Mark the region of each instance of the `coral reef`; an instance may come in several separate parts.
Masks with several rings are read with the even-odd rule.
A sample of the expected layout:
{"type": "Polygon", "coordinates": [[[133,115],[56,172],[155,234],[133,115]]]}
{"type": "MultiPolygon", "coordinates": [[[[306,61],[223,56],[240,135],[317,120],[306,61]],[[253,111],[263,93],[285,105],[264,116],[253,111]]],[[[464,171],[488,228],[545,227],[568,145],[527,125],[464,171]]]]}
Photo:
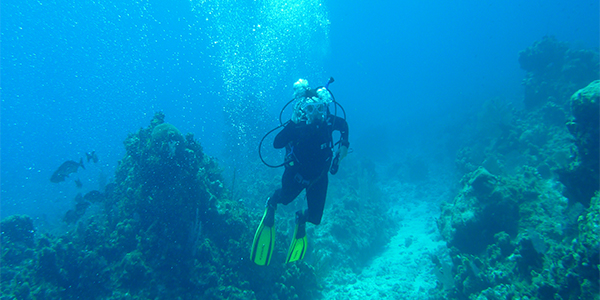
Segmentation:
{"type": "MultiPolygon", "coordinates": [[[[17,265],[27,259],[31,259],[34,254],[30,249],[30,248],[34,247],[34,234],[35,232],[32,219],[27,216],[15,215],[7,218],[1,222],[0,227],[2,231],[1,235],[2,251],[2,262],[11,265],[17,265]],[[10,247],[3,247],[6,245],[10,245],[10,247]]],[[[7,275],[4,271],[3,273],[2,280],[6,279],[7,275]]]]}
{"type": "Polygon", "coordinates": [[[519,213],[518,202],[524,193],[519,193],[509,186],[506,181],[491,174],[484,168],[480,167],[475,171],[468,174],[462,180],[464,187],[452,203],[446,203],[442,205],[442,214],[438,220],[438,226],[442,235],[447,242],[449,246],[458,248],[462,252],[473,254],[479,253],[493,242],[495,233],[506,232],[514,236],[517,232],[519,213]]]}
{"type": "Polygon", "coordinates": [[[560,42],[554,37],[547,36],[519,53],[519,61],[521,68],[528,72],[523,82],[525,89],[525,105],[529,108],[534,108],[551,101],[561,104],[565,104],[573,93],[599,77],[599,63],[598,52],[590,50],[570,50],[568,43],[560,42]]]}
{"type": "Polygon", "coordinates": [[[573,118],[567,124],[569,131],[575,138],[575,144],[577,147],[577,158],[567,167],[562,169],[560,173],[560,180],[567,188],[566,193],[569,198],[588,206],[591,198],[600,186],[600,180],[599,176],[600,170],[600,154],[599,150],[600,138],[600,80],[596,80],[584,88],[573,94],[570,101],[573,118]]]}
{"type": "Polygon", "coordinates": [[[311,268],[304,264],[293,266],[278,265],[268,269],[260,269],[246,259],[252,235],[250,216],[239,203],[228,200],[223,186],[219,168],[214,159],[204,154],[200,145],[191,134],[184,136],[171,124],[164,123],[164,114],[157,113],[149,126],[129,135],[125,141],[126,154],[117,167],[115,184],[98,198],[96,192],[85,201],[104,208],[100,213],[79,216],[73,221],[72,229],[60,236],[43,235],[35,239],[33,223],[28,216],[14,216],[2,221],[2,298],[33,299],[199,299],[313,299],[318,292],[316,280],[311,268]]]}
{"type": "Polygon", "coordinates": [[[490,299],[530,298],[545,299],[599,299],[599,268],[600,247],[598,194],[593,198],[588,209],[568,207],[567,200],[556,191],[554,186],[545,184],[535,169],[525,169],[523,177],[499,177],[488,174],[480,168],[475,172],[465,175],[465,186],[454,202],[442,205],[442,215],[438,222],[441,232],[451,249],[455,288],[446,292],[445,297],[477,299],[497,295],[490,299]],[[494,207],[484,199],[498,203],[494,207]]]}
{"type": "Polygon", "coordinates": [[[18,215],[14,215],[9,217],[2,221],[1,225],[2,229],[2,241],[10,243],[21,243],[29,247],[33,246],[34,242],[34,236],[35,230],[31,218],[27,216],[18,215]]]}
{"type": "Polygon", "coordinates": [[[570,50],[568,45],[548,36],[520,53],[519,63],[527,72],[525,81],[525,110],[518,110],[494,103],[484,104],[482,116],[497,115],[493,118],[479,118],[481,131],[476,131],[466,147],[459,151],[456,160],[458,169],[465,173],[461,181],[462,188],[452,201],[442,205],[438,228],[451,250],[454,289],[441,289],[434,295],[438,298],[472,299],[600,299],[599,274],[600,226],[598,200],[599,118],[599,93],[598,53],[591,50],[570,50]]]}
{"type": "MultiPolygon", "coordinates": [[[[201,145],[191,134],[183,135],[175,126],[164,122],[165,115],[159,112],[154,117],[149,126],[129,135],[124,142],[126,153],[116,169],[115,182],[107,185],[103,192],[95,191],[75,197],[75,206],[63,221],[69,230],[57,236],[36,231],[31,218],[24,216],[12,216],[2,221],[2,272],[1,299],[312,299],[320,298],[320,281],[335,268],[345,265],[357,270],[386,244],[395,228],[394,223],[386,214],[384,203],[371,175],[363,175],[364,183],[353,182],[334,189],[340,198],[327,213],[327,225],[309,228],[310,249],[305,261],[284,265],[289,239],[284,233],[290,219],[276,218],[278,233],[273,261],[268,268],[256,266],[248,258],[254,231],[260,220],[263,208],[250,210],[240,202],[228,199],[229,192],[225,189],[220,169],[215,160],[203,153],[201,145]],[[382,235],[378,230],[381,225],[389,227],[382,235]],[[361,205],[368,198],[371,205],[361,205]],[[353,186],[362,186],[357,191],[353,186]]],[[[305,205],[301,199],[294,205],[305,205]]],[[[258,181],[266,186],[275,185],[258,181]]],[[[242,182],[240,189],[246,189],[242,182]]]]}

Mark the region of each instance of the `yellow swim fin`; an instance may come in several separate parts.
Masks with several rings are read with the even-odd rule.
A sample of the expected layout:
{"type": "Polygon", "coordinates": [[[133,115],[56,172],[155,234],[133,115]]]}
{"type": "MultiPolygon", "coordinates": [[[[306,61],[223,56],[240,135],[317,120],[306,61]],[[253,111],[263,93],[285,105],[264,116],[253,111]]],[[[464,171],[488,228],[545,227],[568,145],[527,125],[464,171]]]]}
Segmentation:
{"type": "Polygon", "coordinates": [[[269,265],[275,244],[275,231],[274,222],[275,208],[268,205],[260,224],[255,234],[251,251],[251,260],[258,265],[264,266],[269,265]]]}
{"type": "Polygon", "coordinates": [[[307,245],[306,229],[305,231],[306,223],[304,222],[297,222],[295,229],[293,238],[287,256],[286,263],[297,261],[303,259],[307,249],[308,243],[307,245]]]}

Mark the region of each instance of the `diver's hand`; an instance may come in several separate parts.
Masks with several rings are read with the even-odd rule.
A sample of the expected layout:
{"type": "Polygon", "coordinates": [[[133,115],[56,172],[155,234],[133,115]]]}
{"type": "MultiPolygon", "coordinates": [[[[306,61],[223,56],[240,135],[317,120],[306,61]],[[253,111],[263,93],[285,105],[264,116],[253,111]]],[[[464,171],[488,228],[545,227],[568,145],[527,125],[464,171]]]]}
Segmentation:
{"type": "Polygon", "coordinates": [[[348,147],[346,146],[340,146],[338,150],[337,151],[336,156],[339,156],[339,161],[343,160],[347,155],[348,153],[348,147]]]}
{"type": "Polygon", "coordinates": [[[348,147],[346,146],[340,146],[337,151],[334,159],[330,168],[330,172],[333,176],[334,175],[338,172],[340,161],[346,156],[348,152],[348,147]]]}

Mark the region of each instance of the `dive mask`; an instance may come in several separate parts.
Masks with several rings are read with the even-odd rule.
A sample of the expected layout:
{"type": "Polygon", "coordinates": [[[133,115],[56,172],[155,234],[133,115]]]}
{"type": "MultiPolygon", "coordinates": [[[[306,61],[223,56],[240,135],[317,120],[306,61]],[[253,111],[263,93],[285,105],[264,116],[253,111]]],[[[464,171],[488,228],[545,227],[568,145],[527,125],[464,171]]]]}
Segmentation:
{"type": "Polygon", "coordinates": [[[311,89],[308,84],[308,81],[301,79],[294,84],[294,97],[297,101],[294,107],[294,112],[292,116],[292,121],[296,123],[304,120],[308,124],[325,120],[327,113],[328,104],[333,101],[331,94],[325,87],[320,87],[316,89],[311,89]]]}
{"type": "Polygon", "coordinates": [[[320,102],[318,98],[315,97],[310,100],[303,103],[300,107],[307,124],[310,124],[314,122],[318,122],[324,120],[326,111],[326,105],[324,102],[320,102]]]}
{"type": "Polygon", "coordinates": [[[316,114],[314,113],[322,114],[325,112],[326,108],[325,104],[323,103],[307,103],[303,105],[302,110],[307,114],[316,114]]]}

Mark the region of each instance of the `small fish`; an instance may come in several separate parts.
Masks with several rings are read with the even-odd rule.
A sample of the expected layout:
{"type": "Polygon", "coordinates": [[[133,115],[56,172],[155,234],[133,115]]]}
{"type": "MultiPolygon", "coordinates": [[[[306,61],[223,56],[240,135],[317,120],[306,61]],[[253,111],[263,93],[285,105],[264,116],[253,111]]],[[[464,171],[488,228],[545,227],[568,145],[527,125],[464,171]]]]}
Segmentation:
{"type": "Polygon", "coordinates": [[[109,183],[104,187],[104,191],[105,197],[107,197],[111,195],[114,191],[116,187],[116,184],[112,182],[110,183],[109,183]]]}
{"type": "Polygon", "coordinates": [[[76,204],[84,202],[84,198],[82,194],[80,193],[78,193],[75,198],[75,200],[74,198],[76,204]]]}
{"type": "Polygon", "coordinates": [[[69,209],[65,214],[63,218],[63,221],[68,224],[70,224],[74,223],[78,220],[80,216],[78,216],[78,215],[74,209],[69,209]]]}
{"type": "Polygon", "coordinates": [[[87,208],[87,207],[91,204],[83,202],[85,203],[78,203],[75,208],[76,209],[71,209],[66,212],[62,220],[68,224],[71,224],[76,222],[84,215],[87,208]]]}
{"type": "Polygon", "coordinates": [[[86,152],[87,162],[90,162],[91,159],[94,163],[96,163],[98,162],[98,157],[95,152],[96,151],[91,151],[93,152],[87,153],[86,152]]]}
{"type": "Polygon", "coordinates": [[[75,185],[76,183],[77,188],[82,188],[82,183],[80,179],[79,178],[75,180],[75,185]]]}
{"type": "Polygon", "coordinates": [[[82,202],[78,203],[75,206],[75,210],[78,215],[81,216],[84,214],[85,214],[86,209],[91,205],[91,203],[87,201],[82,202]]]}
{"type": "Polygon", "coordinates": [[[104,195],[100,192],[96,190],[89,191],[91,192],[86,193],[83,199],[89,202],[94,203],[103,201],[104,197],[104,195]]]}
{"type": "Polygon", "coordinates": [[[65,181],[65,178],[69,176],[72,172],[73,173],[77,172],[78,168],[80,167],[84,169],[83,160],[81,158],[79,163],[71,160],[65,162],[55,171],[50,179],[51,182],[58,183],[58,182],[65,181]]]}

